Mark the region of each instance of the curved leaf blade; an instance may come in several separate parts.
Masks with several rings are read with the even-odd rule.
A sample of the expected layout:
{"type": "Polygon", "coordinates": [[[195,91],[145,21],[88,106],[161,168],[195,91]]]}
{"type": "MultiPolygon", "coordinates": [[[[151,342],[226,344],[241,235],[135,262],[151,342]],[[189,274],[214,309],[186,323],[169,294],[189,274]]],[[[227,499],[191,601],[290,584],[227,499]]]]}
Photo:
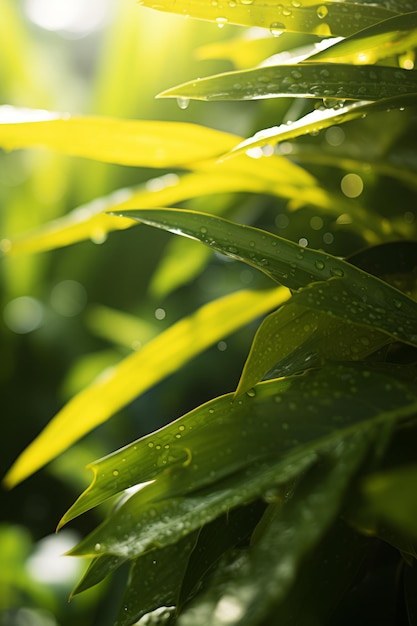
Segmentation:
{"type": "MultiPolygon", "coordinates": [[[[292,374],[316,366],[326,360],[344,361],[353,360],[361,360],[390,341],[385,334],[375,330],[351,325],[347,334],[345,323],[340,319],[335,318],[320,310],[312,310],[298,304],[297,293],[293,298],[264,319],[257,331],[236,390],[237,396],[247,391],[257,384],[272,369],[275,376],[292,374]]],[[[320,288],[318,283],[312,287],[320,288]]]]}
{"type": "MultiPolygon", "coordinates": [[[[414,373],[397,367],[378,368],[362,364],[329,364],[318,370],[312,370],[304,374],[260,383],[254,391],[235,400],[233,393],[222,396],[199,407],[163,428],[90,465],[94,473],[93,481],[63,518],[61,525],[125,489],[151,481],[127,501],[112,518],[113,532],[122,517],[127,525],[132,518],[124,515],[131,507],[146,518],[144,529],[153,518],[154,532],[165,526],[158,513],[173,505],[179,516],[179,511],[192,515],[195,502],[199,502],[199,491],[204,490],[198,509],[204,517],[204,500],[215,509],[225,497],[225,513],[236,495],[233,481],[238,481],[242,490],[238,503],[247,502],[251,474],[258,462],[258,479],[254,477],[254,494],[259,495],[259,483],[264,490],[277,473],[274,464],[280,467],[280,476],[287,465],[313,455],[339,437],[365,423],[391,422],[414,413],[417,405],[414,373]],[[207,490],[211,484],[214,490],[212,497],[207,490]],[[195,494],[196,501],[192,503],[191,494],[195,494]],[[226,482],[222,496],[222,480],[226,482]],[[216,495],[216,484],[221,492],[216,495]]],[[[103,541],[103,534],[100,530],[82,544],[88,554],[112,551],[103,541]]],[[[114,533],[112,543],[122,533],[114,533]]],[[[167,541],[172,541],[172,533],[167,533],[167,541]]]]}
{"type": "Polygon", "coordinates": [[[70,400],[20,456],[4,478],[4,482],[8,487],[12,487],[37,470],[71,445],[85,434],[109,418],[122,407],[149,388],[221,338],[278,305],[287,297],[287,291],[279,288],[263,292],[241,291],[212,302],[202,307],[195,313],[181,320],[149,342],[139,351],[129,356],[109,372],[99,378],[70,400]]]}
{"type": "Polygon", "coordinates": [[[365,116],[369,113],[384,111],[388,112],[391,110],[417,106],[417,92],[410,95],[390,98],[375,102],[361,101],[346,104],[340,108],[334,107],[318,109],[289,124],[283,124],[261,130],[235,147],[226,157],[269,145],[274,145],[280,142],[290,140],[312,132],[318,132],[333,125],[348,122],[365,116]]]}
{"type": "MultiPolygon", "coordinates": [[[[67,215],[45,224],[33,231],[8,239],[0,240],[0,252],[7,256],[36,253],[71,245],[83,240],[89,240],[100,243],[104,241],[109,232],[126,229],[135,225],[133,221],[117,219],[105,212],[112,211],[127,211],[138,207],[145,208],[165,206],[203,195],[220,194],[234,192],[266,193],[328,208],[334,204],[328,194],[318,186],[315,180],[309,173],[283,157],[276,155],[268,159],[268,164],[261,164],[245,155],[236,155],[236,158],[218,163],[211,161],[193,164],[194,172],[182,175],[168,174],[148,180],[142,187],[120,189],[110,194],[75,209],[67,215]]],[[[213,208],[213,213],[223,212],[213,208]]]]}
{"type": "Polygon", "coordinates": [[[363,65],[358,66],[338,63],[303,63],[274,66],[269,66],[246,70],[234,71],[192,81],[162,92],[158,97],[182,97],[198,100],[214,101],[221,100],[253,100],[282,97],[316,98],[343,103],[347,100],[360,101],[374,101],[417,93],[417,71],[385,66],[363,65]]]}
{"type": "Polygon", "coordinates": [[[326,451],[317,465],[311,469],[295,488],[295,492],[284,503],[271,506],[265,514],[267,518],[260,534],[249,550],[244,552],[239,561],[239,567],[234,567],[234,575],[223,576],[217,585],[210,587],[197,604],[182,615],[179,622],[182,626],[203,626],[208,623],[214,626],[222,626],[228,605],[239,609],[229,616],[227,623],[239,626],[255,626],[268,617],[268,613],[287,596],[293,584],[302,561],[315,547],[332,524],[342,505],[344,495],[367,452],[373,438],[367,430],[363,428],[352,435],[339,439],[334,449],[326,451]]]}
{"type": "Polygon", "coordinates": [[[201,125],[178,122],[164,122],[120,119],[100,117],[73,117],[59,113],[14,108],[6,105],[0,108],[0,147],[9,150],[43,146],[68,155],[92,159],[99,161],[124,165],[157,168],[181,166],[197,161],[215,157],[232,148],[236,141],[236,137],[230,134],[205,127],[201,125]]]}
{"type": "Polygon", "coordinates": [[[296,296],[299,305],[327,312],[351,323],[362,324],[412,345],[417,345],[417,303],[390,285],[350,264],[328,254],[303,247],[265,231],[231,222],[222,218],[200,213],[178,209],[153,209],[129,212],[129,216],[143,223],[197,240],[226,255],[255,267],[274,280],[293,290],[306,288],[296,296]],[[311,283],[323,283],[318,288],[311,283]]]}
{"type": "Polygon", "coordinates": [[[413,11],[402,15],[394,16],[360,31],[309,57],[308,62],[326,61],[362,64],[375,63],[381,59],[407,52],[417,46],[417,12],[413,11]]]}
{"type": "Polygon", "coordinates": [[[322,2],[307,0],[299,6],[286,0],[278,5],[272,0],[253,0],[249,3],[232,3],[222,0],[213,4],[198,0],[141,0],[141,4],[157,10],[185,15],[222,24],[228,23],[246,26],[255,26],[267,28],[276,33],[284,31],[314,34],[324,36],[335,35],[346,36],[392,16],[395,12],[380,6],[354,3],[355,11],[346,10],[345,4],[328,0],[322,2]]]}
{"type": "Polygon", "coordinates": [[[198,532],[187,536],[175,544],[159,549],[154,550],[134,560],[131,569],[128,583],[122,601],[121,607],[113,626],[129,626],[137,621],[147,614],[162,606],[169,607],[174,610],[179,601],[182,584],[189,560],[195,546],[198,532]]]}

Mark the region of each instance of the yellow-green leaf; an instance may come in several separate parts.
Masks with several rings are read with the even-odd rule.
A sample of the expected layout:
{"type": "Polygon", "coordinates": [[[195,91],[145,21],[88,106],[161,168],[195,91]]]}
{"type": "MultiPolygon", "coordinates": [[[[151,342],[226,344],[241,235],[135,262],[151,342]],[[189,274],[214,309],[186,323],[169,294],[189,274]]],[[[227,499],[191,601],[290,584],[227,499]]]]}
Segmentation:
{"type": "Polygon", "coordinates": [[[174,372],[186,362],[221,338],[280,304],[288,297],[288,291],[282,288],[265,291],[241,291],[221,298],[202,307],[193,314],[179,321],[147,344],[138,352],[132,354],[111,370],[105,373],[71,400],[55,417],[21,455],[9,471],[4,480],[7,487],[12,487],[50,461],[84,435],[109,418],[122,407],[168,375],[174,372]]]}
{"type": "Polygon", "coordinates": [[[177,122],[126,120],[104,117],[73,117],[59,113],[2,106],[0,110],[0,146],[6,150],[44,146],[64,154],[124,165],[162,168],[166,167],[183,166],[189,163],[217,156],[232,148],[236,141],[236,136],[199,125],[177,122]]]}
{"type": "Polygon", "coordinates": [[[216,22],[221,25],[228,23],[246,26],[255,26],[267,28],[276,35],[283,31],[316,34],[322,36],[337,35],[346,36],[395,15],[395,12],[378,6],[359,3],[353,3],[355,10],[347,10],[346,3],[332,0],[305,0],[301,3],[295,3],[288,0],[278,4],[273,0],[251,0],[239,3],[220,0],[213,3],[202,0],[140,0],[143,5],[159,10],[216,22]]]}

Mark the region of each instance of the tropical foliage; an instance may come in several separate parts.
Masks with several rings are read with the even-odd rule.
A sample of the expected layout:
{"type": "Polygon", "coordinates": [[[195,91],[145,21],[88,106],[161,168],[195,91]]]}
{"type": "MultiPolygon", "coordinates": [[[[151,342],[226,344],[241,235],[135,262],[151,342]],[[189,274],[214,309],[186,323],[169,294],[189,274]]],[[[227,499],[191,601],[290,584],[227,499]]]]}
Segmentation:
{"type": "MultiPolygon", "coordinates": [[[[134,289],[126,278],[136,273],[146,276],[138,318],[106,307],[95,307],[88,318],[91,330],[114,344],[135,347],[121,359],[107,352],[93,361],[95,374],[65,404],[7,472],[4,484],[13,488],[114,415],[126,410],[138,427],[137,412],[170,412],[165,419],[149,419],[124,446],[87,463],[93,480],[59,521],[59,528],[100,505],[94,525],[68,554],[90,559],[90,565],[71,594],[76,596],[129,566],[115,625],[177,623],[181,626],[359,624],[377,623],[416,625],[417,459],[417,304],[416,137],[417,73],[413,68],[417,41],[417,15],[410,0],[336,1],[295,0],[286,2],[175,0],[151,0],[149,7],[189,17],[187,28],[201,28],[192,18],[237,27],[199,48],[200,62],[228,68],[205,77],[185,76],[173,87],[166,73],[160,99],[176,98],[175,121],[119,118],[97,108],[92,114],[74,115],[12,105],[0,107],[0,146],[9,152],[42,146],[55,154],[123,167],[129,173],[117,189],[99,169],[75,175],[91,189],[78,207],[22,229],[11,220],[0,246],[10,277],[19,262],[36,253],[64,254],[70,266],[88,243],[119,237],[121,255],[95,251],[94,265],[105,257],[106,290],[134,289]],[[177,314],[161,331],[155,319],[164,323],[169,302],[177,314]],[[195,120],[183,121],[196,104],[195,120]],[[148,395],[155,386],[164,401],[148,395]]],[[[68,158],[63,175],[72,178],[68,158]]]]}

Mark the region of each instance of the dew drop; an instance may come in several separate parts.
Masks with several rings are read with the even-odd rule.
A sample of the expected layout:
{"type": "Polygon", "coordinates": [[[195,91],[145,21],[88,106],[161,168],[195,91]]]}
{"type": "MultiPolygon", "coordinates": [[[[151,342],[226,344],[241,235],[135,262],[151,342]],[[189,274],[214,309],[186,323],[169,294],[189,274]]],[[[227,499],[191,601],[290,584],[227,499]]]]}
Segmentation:
{"type": "Polygon", "coordinates": [[[278,22],[272,22],[270,25],[270,31],[273,36],[276,37],[280,36],[285,28],[286,28],[284,23],[278,22]]]}
{"type": "Polygon", "coordinates": [[[399,309],[402,307],[402,302],[396,299],[393,299],[393,303],[396,308],[399,309]]]}
{"type": "Polygon", "coordinates": [[[116,468],[112,473],[114,477],[117,477],[119,474],[119,472],[116,468]]]}
{"type": "Polygon", "coordinates": [[[154,443],[153,442],[149,442],[148,445],[149,448],[153,448],[154,447],[154,443]]]}
{"type": "Polygon", "coordinates": [[[318,270],[322,270],[326,267],[323,261],[319,260],[316,261],[315,262],[315,266],[318,270]]]}
{"type": "Polygon", "coordinates": [[[214,414],[215,410],[212,408],[210,408],[209,411],[210,414],[214,414]]]}
{"type": "Polygon", "coordinates": [[[341,268],[333,267],[330,270],[330,272],[333,276],[342,277],[344,276],[344,272],[341,268]]]}
{"type": "Polygon", "coordinates": [[[177,104],[180,109],[184,110],[188,108],[190,103],[190,98],[186,97],[178,97],[177,100],[177,104]]]}
{"type": "Polygon", "coordinates": [[[246,395],[251,398],[255,397],[256,393],[255,389],[251,389],[246,392],[246,395]]]}
{"type": "Polygon", "coordinates": [[[223,17],[217,17],[216,20],[217,25],[220,29],[224,27],[224,25],[228,22],[227,18],[223,17]]]}
{"type": "Polygon", "coordinates": [[[94,547],[95,551],[99,551],[101,549],[101,545],[100,543],[96,543],[94,547]]]}
{"type": "Polygon", "coordinates": [[[107,234],[103,229],[99,229],[97,228],[91,233],[90,238],[93,243],[99,245],[104,243],[107,239],[107,234]]]}
{"type": "Polygon", "coordinates": [[[324,19],[328,14],[328,8],[324,5],[322,5],[318,7],[316,12],[319,19],[324,19]]]}

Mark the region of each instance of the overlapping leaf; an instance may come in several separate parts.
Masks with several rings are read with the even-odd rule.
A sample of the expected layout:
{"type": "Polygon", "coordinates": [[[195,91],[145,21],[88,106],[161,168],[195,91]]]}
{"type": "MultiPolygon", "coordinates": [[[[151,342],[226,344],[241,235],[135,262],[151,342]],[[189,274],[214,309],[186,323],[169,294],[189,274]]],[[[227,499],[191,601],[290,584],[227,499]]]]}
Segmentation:
{"type": "MultiPolygon", "coordinates": [[[[184,575],[198,536],[198,531],[167,547],[150,552],[135,560],[131,568],[129,583],[123,596],[121,608],[115,622],[115,626],[128,626],[136,622],[145,615],[161,607],[168,607],[174,608],[178,604],[184,575]]],[[[166,608],[164,612],[171,612],[166,608]]]]}
{"type": "Polygon", "coordinates": [[[80,553],[94,556],[106,552],[132,557],[147,546],[175,541],[175,519],[184,519],[177,529],[180,537],[187,532],[186,518],[195,520],[195,524],[204,523],[207,510],[227,510],[237,498],[234,506],[249,500],[277,477],[281,480],[288,464],[306,462],[331,440],[369,420],[391,421],[413,413],[417,402],[413,374],[400,368],[376,369],[362,365],[329,365],[301,376],[289,377],[262,383],[254,390],[234,401],[232,393],[210,401],[160,430],[141,439],[90,466],[94,473],[93,482],[63,518],[63,524],[123,490],[150,481],[120,507],[104,525],[83,542],[80,553]],[[143,518],[143,534],[124,534],[121,529],[139,520],[143,518]]]}
{"type": "MultiPolygon", "coordinates": [[[[129,228],[134,225],[133,221],[116,219],[105,211],[127,211],[131,209],[164,206],[204,195],[238,192],[263,193],[279,196],[297,201],[299,205],[306,203],[330,210],[334,207],[334,201],[330,194],[320,188],[312,175],[287,159],[276,155],[262,163],[243,155],[236,155],[236,158],[220,163],[210,161],[188,164],[195,172],[181,175],[168,174],[149,180],[143,187],[122,189],[77,208],[66,216],[45,224],[35,230],[18,236],[11,240],[2,240],[0,247],[1,251],[8,256],[40,252],[66,246],[87,239],[97,242],[102,242],[110,231],[129,228]]],[[[211,209],[215,213],[226,210],[226,206],[217,212],[214,202],[211,209]]],[[[219,153],[223,152],[219,143],[219,153]]],[[[235,143],[240,138],[235,137],[235,143]]]]}
{"type": "Polygon", "coordinates": [[[55,417],[21,455],[7,474],[4,482],[9,486],[13,486],[41,467],[85,434],[110,417],[117,411],[140,394],[209,346],[243,325],[281,303],[287,296],[286,290],[274,289],[266,292],[241,291],[205,305],[192,315],[179,321],[147,344],[139,351],[132,354],[109,372],[106,372],[72,399],[55,417]]]}
{"type": "Polygon", "coordinates": [[[417,46],[417,12],[409,12],[404,15],[395,16],[360,31],[311,56],[308,60],[315,61],[346,62],[358,64],[375,63],[382,59],[410,51],[417,46]]]}
{"type": "Polygon", "coordinates": [[[311,470],[284,504],[273,505],[267,512],[268,516],[261,533],[257,533],[257,540],[239,559],[239,566],[233,567],[233,572],[213,586],[199,598],[198,603],[183,614],[178,622],[183,626],[203,626],[209,622],[213,626],[222,626],[227,615],[227,623],[235,625],[255,626],[268,616],[272,609],[284,599],[294,582],[301,561],[318,543],[334,520],[340,508],[344,494],[353,476],[364,457],[370,444],[369,433],[364,429],[359,429],[354,435],[339,439],[332,452],[328,451],[320,464],[311,470]]]}
{"type": "MultiPolygon", "coordinates": [[[[377,330],[365,329],[360,326],[351,326],[347,334],[346,325],[338,318],[329,316],[325,311],[313,310],[299,304],[296,294],[290,301],[271,314],[261,323],[253,342],[236,391],[237,396],[256,385],[271,369],[274,376],[289,375],[320,364],[324,360],[361,360],[390,341],[386,335],[377,330]]],[[[312,290],[319,290],[321,283],[313,284],[312,290]]]]}
{"type": "Polygon", "coordinates": [[[244,262],[260,270],[271,278],[294,290],[305,289],[297,295],[297,304],[343,318],[348,323],[359,324],[417,346],[417,303],[388,284],[350,264],[322,252],[304,248],[294,243],[262,230],[232,223],[224,219],[196,212],[177,209],[165,210],[156,210],[129,211],[131,217],[147,224],[197,240],[226,255],[244,262]],[[312,283],[322,283],[318,287],[312,283]]]}
{"type": "Polygon", "coordinates": [[[291,123],[263,129],[234,148],[231,154],[234,154],[271,145],[299,137],[309,133],[315,133],[334,125],[351,121],[365,116],[371,113],[398,109],[402,110],[407,107],[417,107],[417,102],[417,89],[415,94],[384,99],[376,102],[358,101],[338,107],[338,101],[334,99],[326,100],[322,108],[316,110],[291,123]]]}
{"type": "MultiPolygon", "coordinates": [[[[272,368],[274,376],[290,375],[316,365],[324,359],[335,360],[361,360],[392,340],[379,330],[350,325],[348,334],[342,316],[335,317],[329,315],[321,308],[308,308],[299,302],[304,298],[304,294],[295,294],[293,298],[263,320],[256,334],[238,386],[237,393],[241,393],[254,386],[272,368]]],[[[349,261],[373,274],[386,279],[408,293],[413,293],[413,285],[416,279],[410,272],[417,250],[417,244],[413,242],[396,242],[378,246],[363,251],[352,256],[349,261]]],[[[315,283],[311,288],[318,296],[323,284],[315,283]]],[[[346,300],[346,296],[337,290],[337,299],[346,300]]],[[[354,300],[350,299],[346,304],[347,308],[353,305],[354,300]]],[[[401,323],[398,315],[397,324],[401,323]]]]}

